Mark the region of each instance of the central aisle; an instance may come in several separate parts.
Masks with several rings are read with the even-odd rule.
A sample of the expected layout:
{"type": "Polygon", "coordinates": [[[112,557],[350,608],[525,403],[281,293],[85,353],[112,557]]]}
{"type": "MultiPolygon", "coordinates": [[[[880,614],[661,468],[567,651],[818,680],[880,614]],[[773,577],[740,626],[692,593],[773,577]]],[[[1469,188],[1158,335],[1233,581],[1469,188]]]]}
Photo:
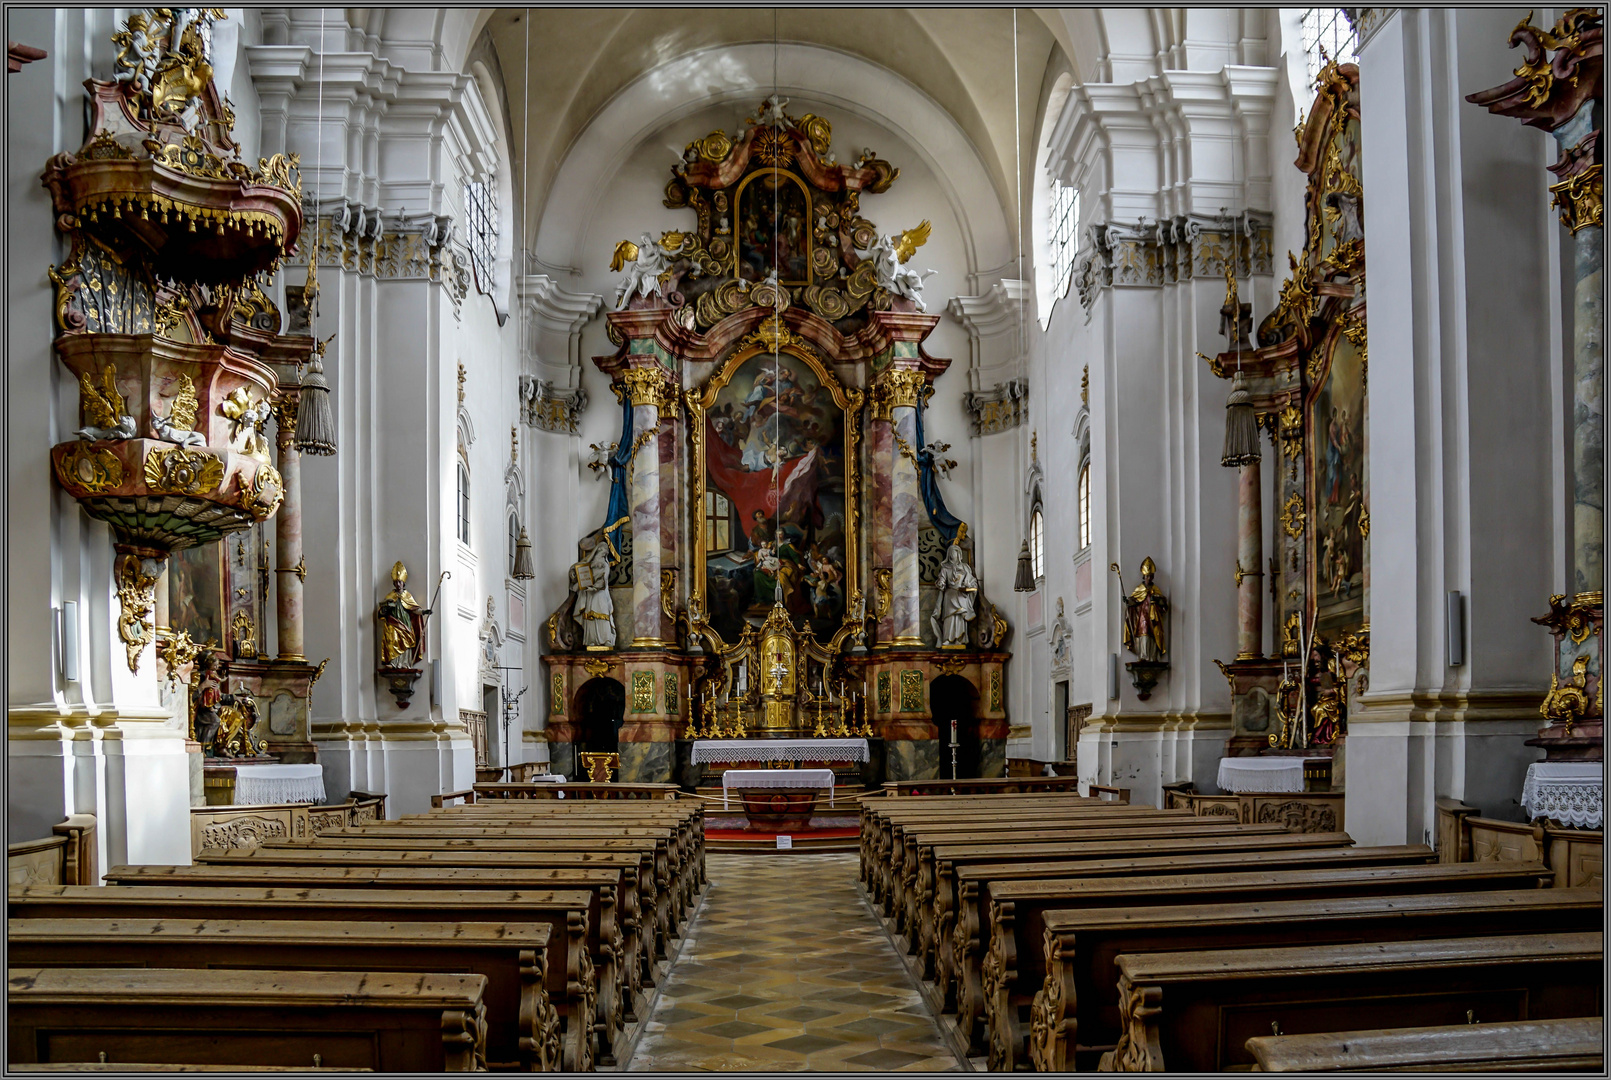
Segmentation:
{"type": "Polygon", "coordinates": [[[951,1053],[900,960],[856,891],[857,855],[708,855],[709,889],[627,1069],[677,1071],[959,1071],[962,1063],[951,1053]]]}

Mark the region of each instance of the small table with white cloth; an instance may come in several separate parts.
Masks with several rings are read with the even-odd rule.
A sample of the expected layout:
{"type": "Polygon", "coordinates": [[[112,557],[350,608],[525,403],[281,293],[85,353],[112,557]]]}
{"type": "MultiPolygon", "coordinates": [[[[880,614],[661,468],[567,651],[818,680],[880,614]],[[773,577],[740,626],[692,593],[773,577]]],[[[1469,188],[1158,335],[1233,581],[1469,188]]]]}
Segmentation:
{"type": "Polygon", "coordinates": [[[1591,761],[1541,761],[1528,765],[1520,803],[1529,820],[1545,818],[1569,827],[1593,829],[1601,829],[1604,819],[1604,763],[1591,761]]]}
{"type": "Polygon", "coordinates": [[[800,762],[868,762],[868,744],[866,738],[777,738],[773,739],[704,739],[694,741],[691,751],[691,761],[695,764],[704,764],[781,761],[800,762]]]}
{"type": "Polygon", "coordinates": [[[821,789],[826,788],[829,795],[829,806],[833,807],[834,773],[829,769],[775,769],[741,770],[728,769],[722,776],[724,810],[728,804],[728,792],[732,789],[778,788],[805,789],[810,788],[821,789]]]}
{"type": "Polygon", "coordinates": [[[234,805],[269,805],[289,803],[324,803],[325,797],[321,766],[317,763],[301,764],[244,764],[234,766],[236,773],[234,805]]]}
{"type": "Polygon", "coordinates": [[[1300,793],[1305,791],[1304,769],[1306,762],[1327,760],[1322,758],[1281,755],[1277,756],[1222,757],[1218,768],[1217,785],[1224,792],[1259,792],[1300,793]]]}

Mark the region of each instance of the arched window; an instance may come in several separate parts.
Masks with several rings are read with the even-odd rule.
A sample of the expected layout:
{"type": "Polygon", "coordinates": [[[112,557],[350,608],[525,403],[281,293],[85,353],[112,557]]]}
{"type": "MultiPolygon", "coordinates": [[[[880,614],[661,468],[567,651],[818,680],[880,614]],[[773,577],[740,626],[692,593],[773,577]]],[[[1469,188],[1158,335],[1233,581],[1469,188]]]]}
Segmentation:
{"type": "Polygon", "coordinates": [[[1076,189],[1053,179],[1051,183],[1051,194],[1049,230],[1050,247],[1049,258],[1053,282],[1052,299],[1059,299],[1065,294],[1073,261],[1078,249],[1079,198],[1076,189]]]}
{"type": "Polygon", "coordinates": [[[1357,33],[1349,9],[1337,8],[1311,8],[1304,11],[1301,22],[1303,47],[1306,55],[1308,83],[1312,86],[1323,64],[1321,55],[1322,48],[1328,58],[1339,63],[1353,63],[1356,59],[1357,33]]]}
{"type": "Polygon", "coordinates": [[[1037,582],[1041,581],[1044,576],[1043,545],[1043,516],[1041,504],[1037,503],[1032,510],[1030,521],[1030,535],[1029,542],[1033,575],[1037,582]]]}
{"type": "Polygon", "coordinates": [[[469,248],[477,291],[491,295],[494,289],[493,267],[498,248],[498,219],[496,186],[487,180],[473,180],[465,185],[464,190],[466,242],[469,248]]]}
{"type": "Polygon", "coordinates": [[[508,517],[508,573],[513,576],[515,569],[516,551],[520,532],[520,528],[517,516],[511,512],[508,517]]]}
{"type": "Polygon", "coordinates": [[[467,465],[461,460],[458,465],[457,505],[458,509],[457,522],[457,538],[465,544],[470,544],[470,477],[467,465]]]}
{"type": "Polygon", "coordinates": [[[1090,469],[1089,460],[1081,465],[1078,481],[1078,546],[1081,551],[1090,546],[1091,540],[1090,497],[1090,469]]]}

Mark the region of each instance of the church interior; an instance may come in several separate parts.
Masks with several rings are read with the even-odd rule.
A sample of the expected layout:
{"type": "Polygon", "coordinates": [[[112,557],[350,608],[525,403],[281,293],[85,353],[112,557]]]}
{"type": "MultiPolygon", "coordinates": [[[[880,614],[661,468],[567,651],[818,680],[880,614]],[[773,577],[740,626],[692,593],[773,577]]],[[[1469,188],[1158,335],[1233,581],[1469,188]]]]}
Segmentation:
{"type": "Polygon", "coordinates": [[[7,8],[7,1069],[46,1071],[1603,1071],[1604,105],[1602,8],[790,8],[7,8]]]}

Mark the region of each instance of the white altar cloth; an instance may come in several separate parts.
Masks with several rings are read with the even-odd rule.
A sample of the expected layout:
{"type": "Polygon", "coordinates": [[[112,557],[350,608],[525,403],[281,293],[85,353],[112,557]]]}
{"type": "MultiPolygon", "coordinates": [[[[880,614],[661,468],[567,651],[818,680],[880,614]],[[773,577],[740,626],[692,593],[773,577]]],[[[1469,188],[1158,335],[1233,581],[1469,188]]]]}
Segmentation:
{"type": "Polygon", "coordinates": [[[282,764],[236,765],[235,805],[268,805],[286,803],[324,803],[325,797],[321,766],[316,763],[306,764],[282,764]]]}
{"type": "Polygon", "coordinates": [[[833,806],[835,777],[831,769],[776,769],[736,770],[730,769],[723,773],[723,805],[727,808],[729,788],[827,788],[831,807],[833,806]]]}
{"type": "Polygon", "coordinates": [[[868,745],[865,738],[796,738],[792,739],[743,739],[697,740],[692,745],[691,759],[694,764],[760,761],[793,761],[868,762],[868,745]]]}
{"type": "Polygon", "coordinates": [[[1520,802],[1529,819],[1547,818],[1571,827],[1601,829],[1604,819],[1604,762],[1540,761],[1528,766],[1520,802]]]}
{"type": "Polygon", "coordinates": [[[1221,758],[1216,784],[1223,792],[1304,792],[1304,758],[1296,756],[1249,756],[1221,758]]]}

